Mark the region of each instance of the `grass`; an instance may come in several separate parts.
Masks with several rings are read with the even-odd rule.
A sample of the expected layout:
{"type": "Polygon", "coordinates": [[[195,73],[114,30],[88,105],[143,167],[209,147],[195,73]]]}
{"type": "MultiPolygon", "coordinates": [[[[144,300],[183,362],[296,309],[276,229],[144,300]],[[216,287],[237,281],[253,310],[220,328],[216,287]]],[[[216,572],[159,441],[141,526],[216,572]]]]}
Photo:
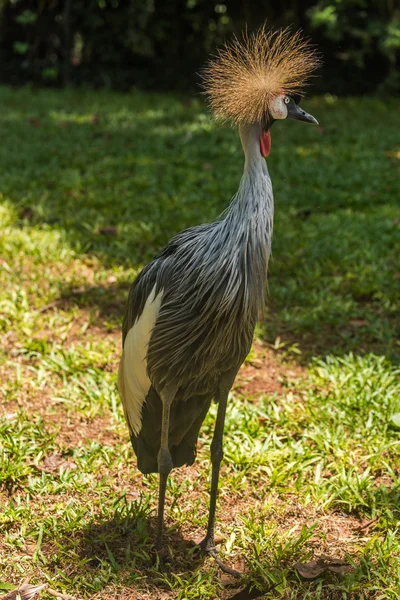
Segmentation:
{"type": "Polygon", "coordinates": [[[122,314],[130,283],[141,267],[177,230],[213,219],[224,209],[238,185],[243,159],[236,131],[212,123],[198,98],[132,94],[1,89],[0,206],[0,329],[2,337],[0,356],[0,592],[29,578],[75,598],[190,599],[232,598],[244,587],[241,598],[324,599],[398,599],[400,584],[400,434],[395,415],[400,412],[400,272],[400,178],[399,115],[395,99],[363,98],[340,100],[331,97],[309,100],[305,106],[322,124],[320,128],[293,123],[276,123],[268,165],[275,185],[276,213],[268,312],[257,330],[257,341],[238,378],[228,409],[218,520],[223,559],[246,569],[242,581],[235,583],[220,576],[212,562],[197,556],[190,541],[203,536],[208,508],[209,448],[215,410],[207,417],[200,439],[198,459],[193,468],[176,470],[168,483],[167,536],[169,560],[163,572],[154,563],[157,477],[142,477],[136,468],[116,390],[122,314]],[[323,574],[311,582],[301,578],[293,566],[323,553],[349,561],[354,567],[350,574],[323,574]]]}

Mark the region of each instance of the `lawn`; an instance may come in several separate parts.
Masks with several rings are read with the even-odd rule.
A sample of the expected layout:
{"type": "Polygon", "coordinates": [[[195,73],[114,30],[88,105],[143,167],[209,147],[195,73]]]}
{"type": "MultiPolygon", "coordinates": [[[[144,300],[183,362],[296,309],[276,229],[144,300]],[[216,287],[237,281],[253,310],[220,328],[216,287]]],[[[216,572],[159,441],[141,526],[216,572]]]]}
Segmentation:
{"type": "MultiPolygon", "coordinates": [[[[204,534],[208,511],[209,449],[215,410],[205,419],[195,466],[174,471],[168,487],[166,541],[170,557],[163,572],[156,568],[154,554],[157,478],[138,473],[116,389],[122,316],[129,286],[142,266],[180,229],[214,219],[230,201],[241,176],[243,158],[236,130],[213,123],[199,97],[74,91],[59,92],[0,88],[0,278],[0,594],[28,579],[72,598],[152,600],[283,598],[288,599],[398,599],[400,587],[400,208],[400,160],[398,100],[369,98],[338,99],[329,96],[306,101],[303,106],[320,120],[320,128],[293,122],[274,124],[268,164],[274,185],[276,212],[267,309],[253,348],[233,388],[228,411],[217,526],[223,560],[245,572],[240,582],[221,575],[211,559],[201,559],[192,543],[204,534]],[[345,573],[324,572],[312,580],[302,578],[295,566],[323,554],[339,559],[352,567],[345,573]]],[[[55,597],[45,590],[40,599],[55,597]]]]}

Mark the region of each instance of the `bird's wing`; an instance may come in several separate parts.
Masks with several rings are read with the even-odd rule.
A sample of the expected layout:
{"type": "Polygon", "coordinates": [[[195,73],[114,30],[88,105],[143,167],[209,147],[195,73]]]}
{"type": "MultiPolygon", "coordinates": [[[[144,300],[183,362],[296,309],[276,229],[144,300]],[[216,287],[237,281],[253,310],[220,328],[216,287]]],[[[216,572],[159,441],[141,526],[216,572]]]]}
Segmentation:
{"type": "Polygon", "coordinates": [[[147,350],[151,335],[161,306],[162,290],[157,287],[158,261],[156,257],[140,273],[131,287],[123,323],[123,351],[119,366],[118,379],[118,388],[127,422],[132,433],[136,434],[140,431],[142,407],[151,386],[147,371],[147,350]]]}
{"type": "Polygon", "coordinates": [[[137,436],[141,430],[142,408],[152,384],[148,374],[148,362],[147,357],[149,342],[159,314],[164,294],[166,290],[170,291],[174,285],[173,273],[177,270],[175,262],[176,254],[183,242],[188,239],[193,239],[206,225],[185,230],[173,238],[143,270],[136,279],[130,291],[123,326],[123,352],[119,366],[118,385],[120,395],[124,408],[125,415],[132,433],[137,436]]]}
{"type": "Polygon", "coordinates": [[[142,312],[136,319],[125,336],[123,351],[120,363],[118,377],[118,386],[121,399],[123,403],[125,415],[131,431],[136,435],[140,432],[142,407],[151,386],[151,382],[147,372],[147,350],[151,335],[160,309],[162,298],[162,290],[156,296],[156,286],[154,286],[145,303],[142,312]]]}
{"type": "Polygon", "coordinates": [[[155,287],[155,295],[158,296],[159,292],[164,289],[166,281],[169,278],[171,261],[173,263],[174,254],[179,246],[179,239],[182,234],[179,234],[169,242],[145,267],[139,274],[131,287],[124,318],[122,329],[124,343],[129,331],[143,312],[147,300],[155,287]]]}

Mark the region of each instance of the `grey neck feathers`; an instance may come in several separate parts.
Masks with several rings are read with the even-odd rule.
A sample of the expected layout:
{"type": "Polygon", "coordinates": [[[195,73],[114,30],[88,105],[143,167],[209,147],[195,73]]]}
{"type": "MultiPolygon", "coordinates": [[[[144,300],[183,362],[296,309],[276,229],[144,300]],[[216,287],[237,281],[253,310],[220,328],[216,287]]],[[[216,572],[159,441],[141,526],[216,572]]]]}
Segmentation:
{"type": "Polygon", "coordinates": [[[264,233],[268,236],[263,238],[263,242],[270,246],[271,242],[273,213],[273,198],[271,181],[265,160],[262,155],[260,149],[260,142],[261,126],[257,124],[253,125],[240,127],[240,135],[245,156],[244,172],[239,187],[238,191],[229,208],[229,211],[235,213],[239,211],[246,219],[254,221],[260,217],[270,222],[271,227],[264,233]]]}
{"type": "Polygon", "coordinates": [[[259,140],[261,132],[261,124],[257,124],[249,126],[242,126],[239,130],[245,156],[244,172],[238,190],[227,211],[224,220],[231,234],[231,243],[235,246],[235,250],[241,252],[246,290],[245,295],[250,305],[260,313],[264,307],[267,282],[267,273],[272,237],[274,205],[271,181],[265,160],[261,154],[259,140]]]}
{"type": "Polygon", "coordinates": [[[260,124],[257,123],[252,125],[241,126],[239,132],[245,157],[244,175],[248,174],[249,176],[263,175],[268,177],[268,172],[265,160],[261,154],[260,149],[260,136],[262,132],[262,128],[260,124]]]}

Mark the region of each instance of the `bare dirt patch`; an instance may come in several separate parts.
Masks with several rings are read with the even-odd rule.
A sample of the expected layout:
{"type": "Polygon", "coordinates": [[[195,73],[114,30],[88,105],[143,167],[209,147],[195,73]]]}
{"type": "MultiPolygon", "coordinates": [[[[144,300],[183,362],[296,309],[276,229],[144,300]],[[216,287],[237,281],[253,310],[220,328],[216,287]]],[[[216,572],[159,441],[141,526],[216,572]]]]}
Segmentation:
{"type": "Polygon", "coordinates": [[[287,386],[288,382],[293,383],[300,379],[304,373],[304,369],[298,364],[283,362],[277,352],[258,341],[253,344],[253,355],[241,368],[236,379],[234,386],[235,390],[249,398],[257,399],[258,396],[268,394],[281,394],[287,386]]]}

